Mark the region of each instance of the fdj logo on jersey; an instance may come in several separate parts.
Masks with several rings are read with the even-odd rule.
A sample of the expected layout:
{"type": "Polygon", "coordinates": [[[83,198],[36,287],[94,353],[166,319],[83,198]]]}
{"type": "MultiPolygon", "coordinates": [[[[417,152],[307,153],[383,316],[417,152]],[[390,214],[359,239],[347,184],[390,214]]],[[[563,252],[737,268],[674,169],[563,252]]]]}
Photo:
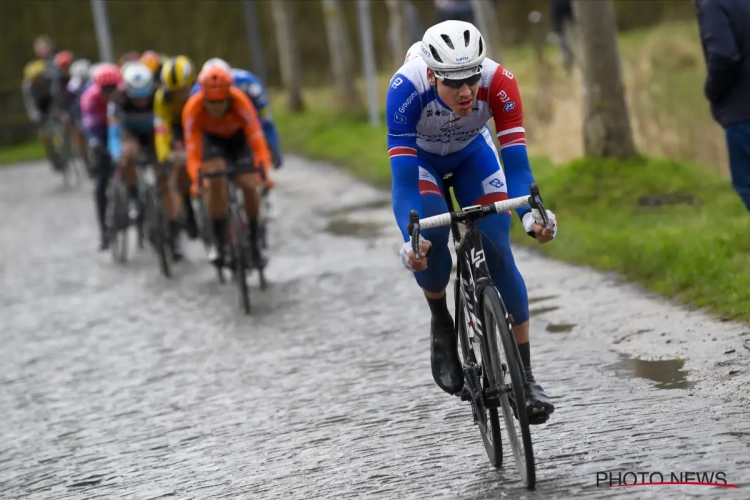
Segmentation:
{"type": "Polygon", "coordinates": [[[400,77],[396,77],[392,83],[391,86],[394,90],[395,89],[402,83],[403,83],[403,79],[400,77]]]}
{"type": "Polygon", "coordinates": [[[515,107],[515,103],[513,102],[507,102],[504,106],[503,110],[506,112],[508,112],[512,111],[515,107]]]}
{"type": "Polygon", "coordinates": [[[502,188],[504,185],[504,183],[498,179],[496,178],[489,182],[490,185],[498,189],[502,188]]]}

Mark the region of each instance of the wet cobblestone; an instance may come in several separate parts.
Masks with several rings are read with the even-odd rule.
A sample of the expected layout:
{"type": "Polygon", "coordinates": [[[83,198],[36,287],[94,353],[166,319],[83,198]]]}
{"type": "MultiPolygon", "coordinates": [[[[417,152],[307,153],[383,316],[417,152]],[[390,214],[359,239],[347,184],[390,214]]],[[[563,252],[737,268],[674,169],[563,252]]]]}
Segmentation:
{"type": "Polygon", "coordinates": [[[189,261],[175,269],[175,278],[167,282],[158,274],[155,256],[140,251],[126,267],[114,266],[108,254],[96,254],[92,203],[88,191],[66,193],[43,165],[0,170],[1,255],[0,264],[0,489],[2,498],[174,499],[301,498],[747,498],[750,487],[750,424],[740,385],[749,364],[741,346],[743,328],[677,308],[607,276],[545,260],[530,252],[516,252],[532,298],[532,357],[536,375],[558,405],[549,425],[533,428],[539,491],[522,491],[513,466],[501,472],[490,467],[468,406],[438,390],[430,376],[428,317],[423,298],[395,255],[400,241],[383,193],[359,184],[329,167],[292,158],[278,174],[277,220],[273,224],[269,291],[262,293],[251,277],[254,316],[240,316],[234,287],[218,284],[198,244],[190,244],[189,261]],[[596,489],[596,472],[607,471],[724,471],[737,490],[702,487],[596,489]],[[652,382],[612,371],[623,355],[684,358],[693,388],[660,390],[652,382]],[[356,230],[347,235],[346,221],[379,229],[372,238],[356,230]],[[725,375],[727,359],[742,372],[731,380],[725,375]],[[710,348],[701,341],[708,333],[720,337],[710,348]],[[554,324],[573,324],[569,331],[547,331],[554,324]],[[739,341],[733,356],[717,352],[739,341]],[[344,208],[359,204],[370,207],[349,214],[344,208]]]}

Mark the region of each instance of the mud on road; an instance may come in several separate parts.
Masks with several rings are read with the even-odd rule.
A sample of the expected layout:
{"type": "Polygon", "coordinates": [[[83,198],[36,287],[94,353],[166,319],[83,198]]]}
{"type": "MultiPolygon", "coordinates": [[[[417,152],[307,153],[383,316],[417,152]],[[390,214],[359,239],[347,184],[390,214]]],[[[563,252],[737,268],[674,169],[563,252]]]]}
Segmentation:
{"type": "Polygon", "coordinates": [[[155,256],[141,251],[124,268],[113,264],[109,254],[99,254],[89,189],[69,193],[44,165],[9,167],[0,171],[0,423],[0,489],[2,498],[264,499],[351,498],[747,498],[750,487],[750,427],[747,409],[749,329],[681,309],[610,277],[544,259],[529,251],[515,250],[529,290],[532,312],[532,359],[536,376],[558,406],[548,425],[533,428],[538,482],[537,492],[524,492],[512,464],[499,472],[490,467],[468,406],[436,388],[429,370],[429,313],[423,298],[396,255],[400,242],[386,193],[364,186],[331,167],[292,158],[277,175],[276,214],[271,236],[270,289],[262,294],[251,277],[254,316],[239,315],[235,288],[219,284],[198,243],[189,244],[189,258],[168,282],[159,275],[155,256]],[[721,472],[740,489],[674,486],[609,489],[596,488],[597,472],[609,471],[721,472]]]}

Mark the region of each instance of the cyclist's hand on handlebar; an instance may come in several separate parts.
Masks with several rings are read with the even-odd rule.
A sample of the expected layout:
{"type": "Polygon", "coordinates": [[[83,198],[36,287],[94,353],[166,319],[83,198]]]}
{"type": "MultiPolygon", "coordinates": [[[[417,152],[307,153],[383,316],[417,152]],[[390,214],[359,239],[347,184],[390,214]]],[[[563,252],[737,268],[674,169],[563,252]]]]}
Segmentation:
{"type": "Polygon", "coordinates": [[[426,270],[428,266],[427,263],[427,256],[432,245],[430,241],[422,239],[419,250],[420,250],[420,258],[415,260],[411,242],[406,242],[402,247],[400,251],[400,256],[402,263],[406,269],[414,272],[418,272],[426,270]]]}
{"type": "Polygon", "coordinates": [[[550,210],[546,210],[547,216],[549,220],[550,229],[545,228],[535,222],[534,218],[531,212],[526,213],[523,218],[523,225],[526,232],[536,238],[540,244],[547,243],[556,237],[557,233],[556,217],[550,210]]]}

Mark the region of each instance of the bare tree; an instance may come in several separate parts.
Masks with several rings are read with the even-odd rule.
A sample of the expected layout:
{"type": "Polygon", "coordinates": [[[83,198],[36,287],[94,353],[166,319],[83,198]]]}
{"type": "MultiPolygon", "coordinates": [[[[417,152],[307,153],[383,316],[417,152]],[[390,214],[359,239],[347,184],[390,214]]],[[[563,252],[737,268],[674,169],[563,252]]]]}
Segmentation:
{"type": "Polygon", "coordinates": [[[355,84],[353,61],[351,48],[352,46],[343,17],[339,0],[322,0],[322,4],[325,20],[330,60],[339,99],[336,100],[351,110],[360,108],[360,99],[355,84]]]}
{"type": "Polygon", "coordinates": [[[404,21],[404,9],[402,0],[384,0],[388,10],[389,18],[389,43],[391,51],[392,66],[397,69],[403,62],[408,46],[407,47],[406,27],[404,21]]]}
{"type": "Polygon", "coordinates": [[[584,88],[584,121],[583,130],[585,155],[591,157],[609,157],[623,159],[635,157],[637,153],[634,143],[625,96],[617,37],[617,28],[613,0],[601,0],[591,1],[577,0],[573,3],[575,16],[579,26],[582,57],[584,88]]]}
{"type": "Polygon", "coordinates": [[[497,62],[501,62],[501,46],[500,35],[496,10],[494,4],[489,0],[471,0],[473,12],[473,16],[476,21],[476,25],[483,37],[487,46],[490,57],[497,62]]]}
{"type": "Polygon", "coordinates": [[[304,106],[301,89],[301,76],[299,71],[300,65],[297,49],[296,33],[293,27],[293,21],[288,2],[282,1],[273,1],[271,4],[277,42],[282,80],[289,97],[289,106],[292,111],[299,112],[303,110],[304,106]]]}

